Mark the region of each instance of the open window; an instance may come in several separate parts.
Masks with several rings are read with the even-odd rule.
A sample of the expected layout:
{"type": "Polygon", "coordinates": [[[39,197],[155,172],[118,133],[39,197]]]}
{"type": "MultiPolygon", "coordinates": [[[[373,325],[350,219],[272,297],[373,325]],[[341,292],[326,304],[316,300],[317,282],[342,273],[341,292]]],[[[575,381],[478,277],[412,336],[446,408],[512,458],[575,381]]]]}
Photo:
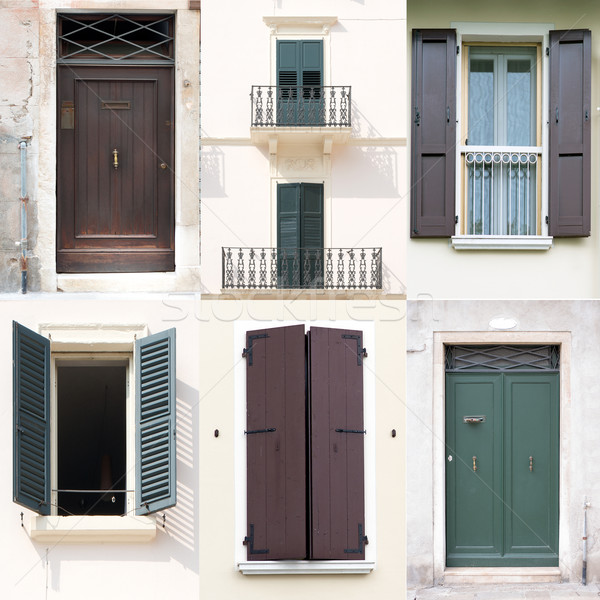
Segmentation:
{"type": "Polygon", "coordinates": [[[368,542],[365,518],[365,494],[363,392],[363,359],[366,353],[362,345],[362,331],[312,327],[306,335],[303,324],[246,332],[246,360],[247,526],[245,540],[248,561],[306,560],[311,561],[360,561],[365,559],[365,547],[368,542]]]}
{"type": "Polygon", "coordinates": [[[462,24],[460,30],[413,30],[411,210],[411,237],[452,237],[454,248],[549,248],[552,242],[550,236],[590,236],[591,177],[590,147],[591,139],[590,103],[591,99],[591,35],[589,30],[548,31],[548,26],[532,26],[521,34],[509,32],[479,34],[476,24],[462,24]]]}
{"type": "Polygon", "coordinates": [[[175,395],[175,329],[138,339],[128,353],[52,353],[50,340],[15,322],[13,326],[14,462],[14,501],[42,515],[147,515],[176,504],[175,395]],[[51,391],[51,382],[56,380],[56,394],[51,391]],[[131,401],[128,390],[133,390],[131,401]]]}

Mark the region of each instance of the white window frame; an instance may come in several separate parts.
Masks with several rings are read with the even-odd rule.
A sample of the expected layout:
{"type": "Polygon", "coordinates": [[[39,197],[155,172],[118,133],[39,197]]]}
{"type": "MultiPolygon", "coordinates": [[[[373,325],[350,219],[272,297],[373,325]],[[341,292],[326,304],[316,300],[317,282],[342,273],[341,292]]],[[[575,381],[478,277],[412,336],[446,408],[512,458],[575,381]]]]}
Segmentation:
{"type": "MultiPolygon", "coordinates": [[[[253,321],[236,321],[234,325],[233,361],[234,366],[234,468],[235,494],[234,507],[235,569],[245,575],[364,574],[370,573],[376,566],[376,537],[375,454],[376,430],[375,364],[376,359],[374,323],[370,322],[359,322],[363,335],[363,345],[369,349],[363,372],[364,398],[364,428],[369,433],[365,436],[364,453],[365,476],[364,481],[365,507],[365,529],[369,542],[365,547],[365,560],[299,560],[247,561],[247,548],[242,543],[247,533],[247,482],[246,441],[244,433],[246,426],[246,360],[240,360],[241,349],[246,346],[246,334],[248,330],[298,325],[298,321],[259,322],[253,321]]],[[[357,329],[356,321],[315,321],[305,322],[305,332],[312,326],[345,329],[357,329]]]]}
{"type": "Polygon", "coordinates": [[[546,50],[549,46],[549,31],[555,29],[554,24],[542,23],[500,23],[452,22],[450,26],[456,30],[458,47],[460,51],[457,55],[456,84],[456,165],[455,214],[459,216],[459,222],[451,239],[451,246],[457,250],[495,250],[499,249],[516,250],[547,250],[551,248],[553,239],[548,233],[546,218],[548,214],[549,154],[549,131],[546,117],[549,98],[549,58],[546,54],[546,50]],[[521,236],[499,235],[465,235],[460,233],[461,222],[465,217],[462,210],[462,189],[464,184],[462,176],[461,135],[463,130],[462,113],[462,54],[464,50],[464,44],[470,42],[483,42],[492,46],[498,43],[540,43],[542,64],[537,66],[542,69],[542,91],[540,104],[541,112],[535,117],[541,121],[542,140],[541,205],[541,231],[539,235],[521,236]]]}
{"type": "MultiPolygon", "coordinates": [[[[66,365],[78,365],[93,361],[103,364],[110,362],[127,363],[126,462],[128,468],[126,489],[135,489],[135,472],[132,468],[135,463],[135,382],[134,354],[135,340],[148,335],[147,325],[133,325],[96,324],[82,325],[44,324],[39,327],[39,333],[50,339],[51,347],[50,375],[51,379],[51,425],[50,448],[51,490],[57,489],[57,388],[56,367],[66,365]]],[[[154,516],[135,516],[135,492],[126,493],[126,516],[100,515],[57,515],[56,505],[57,493],[53,491],[51,495],[52,505],[51,516],[33,515],[28,527],[29,536],[36,541],[47,543],[82,542],[147,542],[156,538],[156,521],[154,516]]]]}

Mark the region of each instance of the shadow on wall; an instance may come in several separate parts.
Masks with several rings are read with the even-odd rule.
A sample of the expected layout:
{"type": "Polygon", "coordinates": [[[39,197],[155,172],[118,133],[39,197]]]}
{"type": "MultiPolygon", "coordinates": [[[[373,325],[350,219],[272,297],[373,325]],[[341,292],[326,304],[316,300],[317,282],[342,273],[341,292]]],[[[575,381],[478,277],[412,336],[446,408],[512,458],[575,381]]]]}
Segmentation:
{"type": "Polygon", "coordinates": [[[224,183],[225,179],[224,170],[224,152],[217,147],[213,146],[202,147],[201,154],[202,165],[201,169],[202,177],[202,194],[208,197],[226,197],[225,187],[224,183]]]}
{"type": "MultiPolygon", "coordinates": [[[[366,146],[361,147],[347,146],[342,150],[347,168],[344,173],[351,173],[351,176],[347,176],[335,181],[335,197],[375,198],[379,197],[392,198],[400,198],[400,193],[398,183],[398,155],[394,147],[366,146]]],[[[357,108],[353,101],[352,106],[352,136],[378,139],[381,135],[357,108]]]]}
{"type": "Polygon", "coordinates": [[[198,439],[192,433],[199,430],[198,415],[199,391],[177,379],[177,506],[156,514],[157,536],[152,542],[141,544],[57,544],[47,547],[36,545],[39,558],[36,565],[23,565],[23,573],[14,573],[16,584],[28,577],[39,577],[39,570],[46,571],[50,588],[57,592],[61,591],[61,571],[62,563],[102,561],[105,566],[103,570],[97,570],[97,580],[87,581],[90,588],[99,591],[103,590],[112,595],[123,573],[123,569],[118,567],[117,563],[126,562],[163,564],[162,570],[155,576],[167,575],[169,562],[178,562],[185,570],[197,574],[199,570],[199,536],[200,524],[197,520],[198,510],[198,439]],[[115,564],[115,571],[111,573],[110,564],[115,564]]]}

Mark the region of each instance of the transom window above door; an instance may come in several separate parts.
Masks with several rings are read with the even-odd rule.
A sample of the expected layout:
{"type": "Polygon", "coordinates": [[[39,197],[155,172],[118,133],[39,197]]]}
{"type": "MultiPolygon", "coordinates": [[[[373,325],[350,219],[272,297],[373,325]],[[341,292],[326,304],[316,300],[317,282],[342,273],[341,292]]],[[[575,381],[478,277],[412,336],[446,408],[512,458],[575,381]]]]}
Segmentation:
{"type": "Polygon", "coordinates": [[[465,233],[479,235],[537,235],[542,228],[539,219],[541,200],[541,186],[538,181],[542,151],[538,104],[541,70],[537,68],[540,47],[504,46],[495,47],[481,46],[465,46],[466,60],[466,95],[463,99],[468,114],[460,152],[464,169],[463,192],[465,233]]]}

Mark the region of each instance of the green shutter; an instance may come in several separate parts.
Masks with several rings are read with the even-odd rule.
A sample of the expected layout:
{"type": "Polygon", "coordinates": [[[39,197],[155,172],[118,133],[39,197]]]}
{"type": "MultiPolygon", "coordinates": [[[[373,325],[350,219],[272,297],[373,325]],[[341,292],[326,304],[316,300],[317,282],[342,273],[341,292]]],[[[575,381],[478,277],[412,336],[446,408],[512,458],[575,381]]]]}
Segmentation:
{"type": "Polygon", "coordinates": [[[301,184],[278,184],[277,191],[277,233],[279,288],[286,288],[296,287],[299,285],[300,261],[298,249],[300,245],[301,236],[300,227],[300,219],[301,201],[300,196],[301,184]]]}
{"type": "Polygon", "coordinates": [[[13,321],[13,375],[14,463],[13,467],[14,485],[13,497],[14,501],[43,515],[50,514],[50,371],[50,344],[49,340],[13,321]]]}
{"type": "Polygon", "coordinates": [[[175,433],[176,429],[175,352],[175,328],[137,340],[135,346],[136,386],[136,513],[142,515],[166,509],[176,504],[176,446],[175,433]]]}
{"type": "Polygon", "coordinates": [[[301,200],[300,247],[305,248],[315,248],[322,249],[324,244],[323,239],[323,184],[303,183],[300,190],[301,200]]]}
{"type": "Polygon", "coordinates": [[[321,90],[323,83],[323,45],[322,40],[277,40],[277,59],[276,63],[278,92],[277,113],[277,124],[282,125],[318,125],[324,121],[324,108],[321,90]],[[302,92],[298,93],[298,87],[302,87],[302,92]]]}

